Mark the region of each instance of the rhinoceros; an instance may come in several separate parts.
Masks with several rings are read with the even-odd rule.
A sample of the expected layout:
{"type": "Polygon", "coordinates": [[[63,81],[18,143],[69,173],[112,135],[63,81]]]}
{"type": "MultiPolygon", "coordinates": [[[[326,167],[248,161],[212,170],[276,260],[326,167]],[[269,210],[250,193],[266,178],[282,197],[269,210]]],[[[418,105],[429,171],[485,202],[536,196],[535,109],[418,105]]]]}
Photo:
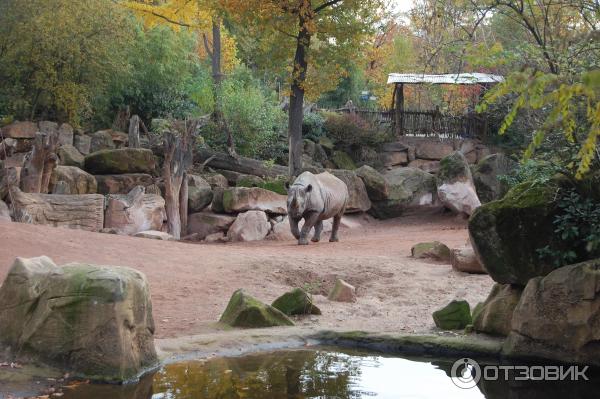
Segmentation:
{"type": "Polygon", "coordinates": [[[323,220],[334,218],[330,242],[338,242],[338,232],[341,219],[345,211],[349,199],[348,188],[344,182],[328,172],[321,173],[316,175],[309,172],[303,172],[288,189],[287,207],[291,230],[299,245],[308,245],[308,235],[314,226],[315,231],[311,241],[316,242],[320,241],[320,236],[323,229],[323,220]],[[300,232],[297,224],[304,217],[304,224],[300,232]]]}

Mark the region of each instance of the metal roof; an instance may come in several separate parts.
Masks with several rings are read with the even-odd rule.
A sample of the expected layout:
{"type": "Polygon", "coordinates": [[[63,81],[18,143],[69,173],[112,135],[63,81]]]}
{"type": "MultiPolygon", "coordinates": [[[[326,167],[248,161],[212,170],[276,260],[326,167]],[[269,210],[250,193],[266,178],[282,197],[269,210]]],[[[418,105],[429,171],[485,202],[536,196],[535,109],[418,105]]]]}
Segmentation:
{"type": "Polygon", "coordinates": [[[435,84],[469,84],[492,83],[504,82],[504,77],[497,75],[482,73],[472,73],[450,74],[440,74],[436,75],[428,74],[407,74],[391,73],[388,77],[388,84],[397,83],[418,84],[422,83],[435,84]]]}

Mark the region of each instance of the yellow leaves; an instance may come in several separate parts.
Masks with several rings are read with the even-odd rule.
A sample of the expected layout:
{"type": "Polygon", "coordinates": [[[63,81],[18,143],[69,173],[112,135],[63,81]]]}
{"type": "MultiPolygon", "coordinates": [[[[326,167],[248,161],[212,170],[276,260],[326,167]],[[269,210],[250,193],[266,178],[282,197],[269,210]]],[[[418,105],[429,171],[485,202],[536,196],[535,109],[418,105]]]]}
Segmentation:
{"type": "Polygon", "coordinates": [[[155,26],[167,24],[174,30],[178,30],[182,27],[188,27],[201,30],[210,28],[211,18],[211,9],[205,4],[199,0],[170,0],[158,5],[151,1],[145,0],[139,1],[124,1],[122,4],[144,20],[145,25],[150,28],[155,26]]]}

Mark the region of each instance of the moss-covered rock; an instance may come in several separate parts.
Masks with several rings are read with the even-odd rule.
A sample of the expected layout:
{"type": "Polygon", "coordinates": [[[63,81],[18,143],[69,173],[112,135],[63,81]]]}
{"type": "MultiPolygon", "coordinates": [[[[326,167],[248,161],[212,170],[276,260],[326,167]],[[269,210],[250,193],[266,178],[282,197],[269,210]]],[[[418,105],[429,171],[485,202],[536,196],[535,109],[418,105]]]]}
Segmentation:
{"type": "Polygon", "coordinates": [[[388,184],[383,175],[369,165],[364,165],[359,168],[354,172],[362,179],[364,183],[369,197],[372,201],[376,201],[385,200],[389,195],[389,188],[388,184]]]}
{"type": "Polygon", "coordinates": [[[464,155],[458,151],[444,158],[440,162],[440,168],[437,174],[437,193],[440,200],[447,208],[457,213],[462,214],[471,215],[475,209],[482,204],[478,198],[468,162],[464,155]]]}
{"type": "Polygon", "coordinates": [[[511,331],[502,350],[508,356],[550,359],[567,363],[583,364],[593,366],[600,366],[600,292],[600,258],[577,264],[565,266],[552,272],[546,276],[531,279],[524,290],[514,311],[511,326],[511,331]]]}
{"type": "Polygon", "coordinates": [[[432,316],[437,327],[444,330],[456,330],[463,329],[468,325],[472,323],[471,312],[468,302],[461,300],[454,300],[441,309],[434,312],[432,316]]]}
{"type": "Polygon", "coordinates": [[[469,223],[469,232],[474,249],[485,269],[496,282],[503,284],[516,284],[524,286],[530,278],[545,275],[555,269],[552,259],[541,257],[538,251],[547,246],[558,249],[564,245],[560,237],[554,232],[555,228],[553,223],[558,211],[556,202],[558,191],[570,184],[566,180],[558,177],[544,184],[524,182],[511,189],[502,200],[490,202],[477,209],[471,217],[469,223]]]}
{"type": "Polygon", "coordinates": [[[47,256],[30,259],[17,258],[0,289],[0,341],[8,346],[18,355],[26,355],[68,371],[74,376],[113,382],[121,382],[135,378],[142,372],[158,364],[153,338],[154,325],[148,284],[143,274],[129,268],[98,266],[86,264],[70,264],[59,268],[47,256]]]}
{"type": "Polygon", "coordinates": [[[119,149],[110,149],[98,151],[88,155],[85,158],[85,170],[93,174],[112,174],[135,173],[150,173],[154,172],[156,166],[156,162],[153,154],[151,150],[139,148],[123,148],[119,149]]]}
{"type": "Polygon", "coordinates": [[[356,169],[356,165],[350,156],[346,153],[342,151],[335,151],[333,154],[331,159],[336,166],[340,169],[347,170],[352,170],[356,169]]]}
{"type": "Polygon", "coordinates": [[[280,326],[291,326],[295,324],[284,314],[280,311],[266,304],[247,294],[241,289],[234,292],[226,308],[219,321],[233,327],[254,328],[258,328],[280,326]]]}
{"type": "Polygon", "coordinates": [[[279,176],[275,178],[259,179],[261,178],[253,179],[256,176],[247,176],[249,177],[240,178],[237,182],[236,187],[257,187],[283,195],[287,195],[286,183],[288,180],[288,178],[284,176],[279,176]]]}
{"type": "Polygon", "coordinates": [[[313,304],[311,295],[301,288],[296,288],[284,294],[275,300],[272,304],[272,306],[287,315],[305,315],[307,314],[320,315],[321,313],[320,309],[313,304]]]}
{"type": "Polygon", "coordinates": [[[473,312],[473,323],[476,331],[500,336],[507,336],[510,332],[513,313],[520,299],[523,289],[522,287],[505,284],[495,284],[485,302],[479,305],[473,312]]]}
{"type": "Polygon", "coordinates": [[[472,168],[472,173],[474,182],[478,196],[482,203],[485,203],[501,199],[509,190],[508,184],[499,180],[499,176],[507,175],[516,168],[517,164],[505,155],[501,154],[492,154],[479,161],[479,163],[472,168]]]}
{"type": "Polygon", "coordinates": [[[414,245],[411,249],[411,253],[412,257],[417,258],[430,258],[442,261],[450,262],[452,259],[452,255],[451,251],[447,245],[437,241],[429,242],[421,243],[414,245]]]}

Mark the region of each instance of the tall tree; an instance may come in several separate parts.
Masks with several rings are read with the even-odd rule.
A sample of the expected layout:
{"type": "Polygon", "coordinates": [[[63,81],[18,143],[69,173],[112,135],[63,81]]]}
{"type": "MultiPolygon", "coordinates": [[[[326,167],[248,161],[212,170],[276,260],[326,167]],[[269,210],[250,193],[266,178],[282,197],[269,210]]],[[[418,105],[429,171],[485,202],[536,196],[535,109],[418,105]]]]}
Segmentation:
{"type": "Polygon", "coordinates": [[[249,33],[258,33],[263,42],[259,47],[269,50],[269,57],[273,60],[287,59],[291,64],[289,75],[289,96],[290,100],[288,122],[289,156],[289,172],[293,177],[302,171],[302,129],[304,100],[307,90],[323,91],[324,87],[317,87],[309,71],[309,65],[330,72],[326,79],[337,83],[344,74],[339,66],[343,64],[342,59],[354,58],[365,44],[365,38],[373,29],[380,15],[380,11],[385,5],[383,0],[275,0],[268,1],[255,0],[220,0],[221,4],[233,21],[248,27],[249,33]]]}

